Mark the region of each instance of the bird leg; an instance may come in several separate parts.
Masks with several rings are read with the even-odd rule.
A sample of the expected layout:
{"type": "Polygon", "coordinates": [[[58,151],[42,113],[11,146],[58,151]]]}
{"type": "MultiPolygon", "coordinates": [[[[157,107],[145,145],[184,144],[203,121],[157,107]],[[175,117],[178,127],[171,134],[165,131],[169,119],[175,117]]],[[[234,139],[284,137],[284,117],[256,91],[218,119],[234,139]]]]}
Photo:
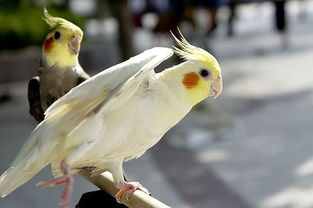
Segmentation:
{"type": "Polygon", "coordinates": [[[41,182],[36,185],[38,185],[44,187],[51,187],[58,186],[64,184],[66,184],[63,193],[61,197],[61,204],[62,208],[69,208],[70,206],[70,201],[73,189],[74,180],[71,174],[70,173],[69,168],[64,161],[62,161],[60,167],[61,170],[64,176],[58,177],[50,181],[45,182],[41,182]]]}
{"type": "Polygon", "coordinates": [[[140,190],[148,194],[149,194],[149,191],[140,184],[141,183],[135,182],[120,182],[116,184],[116,187],[120,189],[116,195],[115,196],[117,201],[120,202],[124,195],[125,194],[126,199],[129,200],[129,199],[133,193],[137,190],[140,190]]]}

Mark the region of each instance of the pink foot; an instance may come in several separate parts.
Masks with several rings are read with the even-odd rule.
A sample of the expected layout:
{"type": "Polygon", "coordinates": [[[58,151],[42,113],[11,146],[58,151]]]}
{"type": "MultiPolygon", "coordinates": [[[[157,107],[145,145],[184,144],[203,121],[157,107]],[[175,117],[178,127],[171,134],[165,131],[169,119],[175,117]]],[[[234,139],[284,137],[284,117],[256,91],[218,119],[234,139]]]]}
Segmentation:
{"type": "Polygon", "coordinates": [[[50,180],[52,181],[46,181],[40,182],[36,185],[41,186],[45,188],[48,187],[52,187],[61,185],[70,183],[71,176],[70,175],[66,175],[64,176],[58,177],[54,179],[50,180]]]}
{"type": "Polygon", "coordinates": [[[141,185],[140,183],[136,182],[120,182],[115,186],[120,189],[116,196],[115,196],[117,201],[120,202],[124,195],[125,194],[126,199],[129,200],[129,199],[133,193],[137,190],[140,190],[148,194],[149,194],[148,190],[141,185]]]}
{"type": "Polygon", "coordinates": [[[70,201],[73,189],[73,183],[74,181],[72,176],[69,171],[69,169],[66,164],[62,160],[61,167],[61,171],[62,171],[64,175],[60,177],[54,179],[50,181],[45,182],[41,182],[36,185],[38,185],[44,187],[51,187],[58,186],[64,184],[66,184],[65,188],[61,197],[61,204],[62,208],[69,208],[70,206],[70,201]]]}

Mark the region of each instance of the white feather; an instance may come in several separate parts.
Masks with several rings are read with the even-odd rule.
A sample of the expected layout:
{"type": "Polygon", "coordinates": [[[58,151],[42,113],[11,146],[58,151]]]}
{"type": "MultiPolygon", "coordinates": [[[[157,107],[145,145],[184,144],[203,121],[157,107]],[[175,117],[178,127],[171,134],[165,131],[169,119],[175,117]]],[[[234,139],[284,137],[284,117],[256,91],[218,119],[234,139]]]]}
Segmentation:
{"type": "MultiPolygon", "coordinates": [[[[21,185],[26,182],[48,164],[51,163],[55,168],[54,173],[58,172],[57,164],[64,159],[70,165],[74,172],[76,167],[83,166],[98,165],[98,159],[102,159],[93,157],[91,153],[96,145],[100,144],[106,146],[103,150],[107,159],[111,153],[113,145],[109,138],[102,140],[106,133],[104,126],[111,121],[106,119],[102,113],[96,113],[97,109],[107,109],[107,114],[119,105],[125,104],[136,91],[142,80],[159,64],[164,60],[172,55],[173,51],[167,48],[153,48],[142,53],[122,63],[105,70],[74,88],[48,108],[46,112],[45,120],[37,126],[15,160],[7,171],[0,176],[0,196],[5,196],[21,185]],[[106,107],[108,101],[112,100],[110,106],[117,105],[112,108],[106,107]]],[[[114,165],[116,160],[102,163],[99,168],[106,168],[104,163],[113,168],[119,169],[119,165],[114,165]]],[[[118,158],[117,163],[121,163],[120,158],[118,158]]],[[[114,133],[120,135],[118,130],[114,133]]],[[[112,158],[116,155],[112,153],[112,158]]]]}

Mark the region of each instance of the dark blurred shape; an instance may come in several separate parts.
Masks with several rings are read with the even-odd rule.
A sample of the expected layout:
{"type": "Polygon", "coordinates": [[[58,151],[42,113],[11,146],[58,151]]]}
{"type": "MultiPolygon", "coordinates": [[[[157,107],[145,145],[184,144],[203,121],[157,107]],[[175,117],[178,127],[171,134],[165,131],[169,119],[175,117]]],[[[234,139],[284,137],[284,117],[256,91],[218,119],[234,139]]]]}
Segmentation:
{"type": "Polygon", "coordinates": [[[142,0],[132,0],[134,1],[130,1],[131,5],[132,15],[134,27],[139,28],[143,27],[143,23],[142,21],[143,15],[151,11],[152,5],[150,1],[142,0]]]}
{"type": "Polygon", "coordinates": [[[133,54],[132,31],[133,33],[132,16],[130,10],[128,7],[128,0],[111,0],[109,1],[112,7],[113,15],[116,17],[119,24],[118,39],[118,43],[121,55],[122,60],[126,60],[130,58],[133,54]]]}
{"type": "Polygon", "coordinates": [[[159,17],[159,21],[155,28],[154,27],[154,32],[159,33],[167,33],[171,30],[177,37],[177,30],[176,30],[179,23],[182,19],[184,14],[184,10],[185,6],[184,1],[178,0],[168,0],[168,7],[161,11],[161,8],[156,7],[155,9],[158,13],[159,17]]]}
{"type": "Polygon", "coordinates": [[[44,118],[44,112],[41,106],[40,91],[40,86],[39,77],[37,76],[31,79],[28,84],[28,93],[29,109],[29,113],[34,117],[36,121],[41,122],[44,118]]]}
{"type": "Polygon", "coordinates": [[[287,30],[286,14],[285,10],[286,0],[273,0],[273,1],[275,8],[275,17],[276,29],[280,32],[285,33],[287,30]]]}
{"type": "Polygon", "coordinates": [[[227,36],[230,37],[234,35],[234,21],[236,17],[236,8],[237,6],[240,2],[240,0],[229,0],[228,4],[229,10],[230,14],[229,12],[228,23],[227,36]]]}
{"type": "Polygon", "coordinates": [[[84,193],[78,203],[75,207],[78,208],[103,208],[107,207],[117,208],[128,208],[125,205],[117,203],[116,199],[114,198],[110,195],[102,190],[97,190],[99,191],[95,191],[84,193]]]}
{"type": "Polygon", "coordinates": [[[285,49],[289,47],[290,43],[288,31],[288,24],[286,14],[286,4],[287,0],[272,0],[274,4],[275,8],[275,22],[276,30],[280,33],[281,37],[281,39],[282,47],[285,48],[285,49]]]}
{"type": "Polygon", "coordinates": [[[208,24],[207,35],[209,35],[213,33],[217,28],[218,24],[217,17],[218,8],[219,8],[221,4],[220,0],[198,0],[199,6],[205,8],[207,11],[208,24]]]}
{"type": "Polygon", "coordinates": [[[2,94],[0,96],[0,104],[2,104],[11,100],[12,98],[12,96],[10,94],[6,93],[2,94]]]}

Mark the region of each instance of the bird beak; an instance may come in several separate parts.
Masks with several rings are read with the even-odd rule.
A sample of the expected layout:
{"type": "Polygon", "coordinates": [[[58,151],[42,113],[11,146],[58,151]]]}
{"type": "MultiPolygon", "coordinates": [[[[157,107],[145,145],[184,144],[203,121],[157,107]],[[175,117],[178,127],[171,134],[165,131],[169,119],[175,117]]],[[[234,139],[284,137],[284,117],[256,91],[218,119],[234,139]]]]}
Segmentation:
{"type": "Polygon", "coordinates": [[[80,49],[80,39],[79,35],[75,35],[77,34],[73,35],[70,38],[68,45],[69,49],[71,54],[76,55],[79,53],[80,49]]]}
{"type": "Polygon", "coordinates": [[[211,86],[211,89],[212,97],[216,98],[221,94],[223,87],[222,77],[219,75],[216,80],[215,80],[211,86]]]}

